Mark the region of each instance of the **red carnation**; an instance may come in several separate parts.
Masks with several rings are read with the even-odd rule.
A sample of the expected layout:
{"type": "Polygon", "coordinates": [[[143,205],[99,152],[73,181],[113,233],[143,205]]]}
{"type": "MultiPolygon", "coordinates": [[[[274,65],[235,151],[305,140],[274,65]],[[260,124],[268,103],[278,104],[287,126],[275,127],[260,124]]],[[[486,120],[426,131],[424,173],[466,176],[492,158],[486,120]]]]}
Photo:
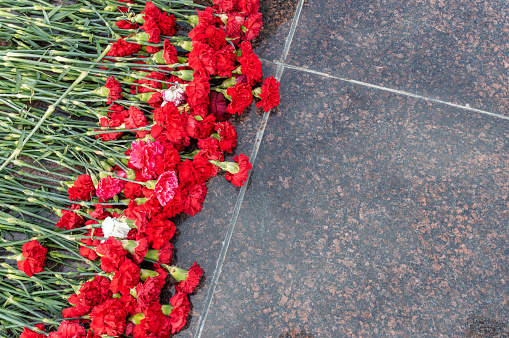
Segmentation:
{"type": "Polygon", "coordinates": [[[219,7],[219,13],[227,13],[234,12],[236,9],[236,2],[238,1],[232,0],[213,0],[213,3],[219,7]]]}
{"type": "Polygon", "coordinates": [[[261,101],[255,105],[259,108],[263,107],[263,111],[267,112],[271,109],[279,105],[280,99],[280,94],[279,90],[280,88],[280,84],[275,78],[271,76],[265,80],[261,88],[261,101]]]}
{"type": "Polygon", "coordinates": [[[103,205],[99,204],[94,204],[95,208],[94,211],[90,212],[89,213],[90,216],[97,219],[102,220],[106,218],[111,216],[111,213],[108,211],[104,209],[103,205]]]}
{"type": "Polygon", "coordinates": [[[52,332],[49,333],[49,338],[86,338],[87,334],[84,328],[80,325],[76,323],[69,321],[63,321],[58,328],[58,331],[52,332]]]}
{"type": "Polygon", "coordinates": [[[56,224],[57,227],[62,229],[65,228],[66,230],[70,230],[81,227],[84,223],[84,219],[79,215],[73,211],[74,210],[78,210],[80,209],[80,205],[76,204],[74,204],[69,208],[74,209],[72,210],[66,210],[62,209],[62,215],[58,222],[56,224]]]}
{"type": "Polygon", "coordinates": [[[161,287],[158,279],[156,278],[149,277],[145,282],[141,284],[141,283],[136,286],[137,302],[138,309],[137,310],[141,312],[145,310],[155,304],[158,304],[161,291],[161,287]]]}
{"type": "Polygon", "coordinates": [[[214,91],[209,92],[209,111],[211,115],[214,115],[216,121],[220,122],[225,121],[229,119],[230,115],[226,113],[227,102],[225,97],[222,93],[214,91]]]}
{"type": "Polygon", "coordinates": [[[197,184],[189,185],[182,189],[182,193],[184,201],[183,202],[183,211],[187,214],[193,216],[197,213],[201,211],[205,197],[207,193],[207,186],[203,183],[199,183],[197,184]]]}
{"type": "Polygon", "coordinates": [[[120,83],[112,76],[111,76],[107,78],[107,80],[105,86],[109,91],[107,99],[109,101],[106,103],[110,104],[117,100],[118,100],[122,99],[123,95],[122,94],[122,89],[120,83]]]}
{"type": "Polygon", "coordinates": [[[220,50],[216,51],[216,69],[218,76],[223,77],[232,77],[232,72],[235,68],[236,55],[234,47],[230,45],[226,45],[220,50]]]}
{"type": "Polygon", "coordinates": [[[242,74],[246,75],[247,81],[250,85],[253,85],[260,81],[262,77],[261,63],[256,54],[252,50],[252,45],[246,41],[241,44],[241,48],[242,54],[238,59],[241,65],[242,74]]]}
{"type": "Polygon", "coordinates": [[[227,94],[231,97],[231,101],[227,108],[227,112],[231,114],[241,114],[245,108],[246,108],[251,104],[252,100],[252,89],[250,85],[245,83],[236,83],[234,87],[229,87],[227,90],[227,94]]]}
{"type": "Polygon", "coordinates": [[[123,192],[126,198],[131,199],[136,198],[140,196],[142,191],[142,186],[139,184],[132,182],[126,182],[126,184],[123,192]]]}
{"type": "MultiPolygon", "coordinates": [[[[21,333],[20,338],[45,338],[47,337],[43,334],[37,333],[25,327],[24,326],[24,331],[21,333]]],[[[34,326],[38,329],[44,331],[44,324],[35,324],[34,326]]]]}
{"type": "Polygon", "coordinates": [[[190,67],[205,76],[208,77],[216,73],[216,65],[215,52],[213,48],[209,45],[205,43],[196,40],[193,44],[193,48],[189,55],[188,62],[190,67]]]}
{"type": "MultiPolygon", "coordinates": [[[[147,124],[147,120],[145,116],[142,111],[134,106],[131,106],[128,111],[128,116],[125,121],[125,128],[128,129],[136,129],[141,127],[145,127],[147,124]]],[[[137,135],[140,139],[141,138],[145,137],[148,132],[149,131],[136,131],[137,135]]]]}
{"type": "Polygon", "coordinates": [[[165,145],[164,154],[156,159],[157,174],[160,175],[164,172],[174,170],[181,161],[180,156],[177,150],[170,144],[165,145]]]}
{"type": "Polygon", "coordinates": [[[215,165],[209,162],[207,158],[203,156],[199,154],[195,155],[194,159],[193,160],[193,165],[195,169],[199,174],[200,178],[199,182],[204,182],[210,178],[211,177],[216,176],[218,171],[218,167],[215,165]]]}
{"type": "Polygon", "coordinates": [[[90,327],[94,332],[95,334],[100,335],[105,334],[109,336],[120,336],[124,331],[126,324],[126,319],[127,313],[123,304],[117,298],[112,298],[102,304],[95,307],[93,309],[89,316],[91,320],[90,327]]]}
{"type": "Polygon", "coordinates": [[[232,174],[228,172],[226,173],[225,178],[233,184],[239,187],[243,185],[247,179],[249,174],[249,170],[253,168],[247,156],[243,154],[238,155],[240,156],[233,156],[233,160],[239,164],[239,170],[236,174],[232,174]]]}
{"type": "Polygon", "coordinates": [[[159,15],[158,20],[158,24],[161,31],[161,34],[165,36],[171,36],[175,35],[176,31],[175,26],[176,28],[176,20],[173,14],[168,15],[168,14],[169,13],[163,12],[159,15]]]}
{"type": "MultiPolygon", "coordinates": [[[[89,229],[85,236],[89,236],[91,238],[85,238],[81,239],[81,242],[88,246],[96,247],[101,244],[101,239],[95,239],[92,237],[105,237],[101,228],[92,228],[94,229],[89,229]]],[[[84,257],[90,260],[95,260],[98,256],[94,250],[89,248],[83,245],[80,249],[80,254],[84,257]]],[[[91,220],[92,222],[97,223],[96,221],[91,220]]],[[[87,221],[87,223],[89,222],[91,221],[87,221]]]]}
{"type": "Polygon", "coordinates": [[[235,128],[231,122],[227,121],[220,123],[216,123],[215,129],[219,135],[220,139],[219,141],[219,145],[222,151],[229,152],[231,153],[237,144],[237,133],[235,128]]]}
{"type": "Polygon", "coordinates": [[[156,176],[155,168],[156,170],[156,160],[159,155],[163,154],[164,148],[158,141],[152,142],[136,141],[138,142],[132,142],[131,147],[130,157],[129,164],[136,168],[141,170],[142,178],[150,180],[156,176]]]}
{"type": "MultiPolygon", "coordinates": [[[[99,180],[98,189],[97,187],[96,194],[97,196],[105,200],[112,198],[119,193],[124,187],[125,181],[111,176],[107,176],[99,180]]],[[[119,176],[127,176],[123,171],[116,174],[119,176]]]]}
{"type": "Polygon", "coordinates": [[[116,43],[114,43],[109,51],[108,50],[107,56],[118,57],[123,57],[128,56],[139,51],[140,50],[142,46],[135,43],[129,43],[122,39],[118,39],[116,43]]]}
{"type": "Polygon", "coordinates": [[[226,27],[226,33],[228,38],[233,39],[231,40],[236,46],[241,40],[241,36],[244,34],[242,30],[242,26],[243,26],[245,21],[245,17],[239,14],[235,13],[232,13],[228,15],[228,19],[226,27]]]}
{"type": "Polygon", "coordinates": [[[173,308],[169,316],[171,325],[171,333],[173,334],[179,331],[185,326],[190,309],[189,301],[186,293],[179,292],[170,298],[170,302],[173,308]]]}
{"type": "MultiPolygon", "coordinates": [[[[188,294],[192,293],[197,285],[198,286],[201,277],[204,271],[198,266],[196,262],[194,262],[192,267],[188,271],[185,275],[185,279],[181,280],[176,278],[178,282],[174,285],[177,292],[182,292],[188,294]]],[[[170,274],[175,277],[171,270],[170,269],[170,274]]]]}
{"type": "Polygon", "coordinates": [[[194,76],[193,81],[189,83],[186,87],[187,101],[189,104],[193,115],[199,115],[204,118],[208,115],[208,108],[209,102],[208,95],[210,91],[210,85],[207,77],[206,77],[201,74],[196,74],[195,72],[194,76]]]}
{"type": "Polygon", "coordinates": [[[248,15],[257,14],[259,10],[259,0],[238,0],[237,2],[238,10],[246,15],[248,15]]]}
{"type": "Polygon", "coordinates": [[[176,227],[174,223],[167,219],[167,216],[163,214],[158,214],[150,220],[147,226],[146,234],[148,235],[149,239],[153,244],[152,247],[158,250],[162,248],[166,242],[170,240],[173,236],[176,230],[176,227]]]}
{"type": "Polygon", "coordinates": [[[262,27],[262,15],[261,13],[257,13],[246,18],[245,23],[244,21],[244,26],[247,30],[244,34],[242,38],[244,40],[252,40],[257,37],[262,27]]]}
{"type": "Polygon", "coordinates": [[[224,157],[223,153],[220,147],[219,141],[215,137],[211,136],[204,139],[198,140],[198,148],[202,150],[197,154],[208,160],[216,160],[223,161],[224,157]]]}
{"type": "Polygon", "coordinates": [[[157,44],[161,41],[160,34],[161,36],[161,31],[156,21],[149,17],[145,17],[145,21],[143,25],[141,27],[149,36],[148,42],[157,44]]]}
{"type": "MultiPolygon", "coordinates": [[[[103,133],[97,134],[94,136],[98,139],[100,138],[101,140],[106,141],[117,139],[121,136],[122,136],[122,132],[115,132],[111,133],[103,133]]],[[[118,120],[112,120],[103,117],[99,119],[99,120],[101,127],[103,127],[107,128],[112,127],[112,128],[117,127],[121,125],[118,120]]],[[[98,129],[93,131],[99,131],[104,132],[105,130],[104,129],[100,130],[98,129]]],[[[109,129],[109,131],[114,131],[114,129],[109,129]]]]}
{"type": "Polygon", "coordinates": [[[127,251],[123,248],[121,242],[117,240],[113,237],[109,237],[106,241],[102,243],[97,247],[96,251],[101,257],[101,269],[107,273],[116,272],[126,257],[127,251]]]}
{"type": "Polygon", "coordinates": [[[78,293],[70,296],[68,300],[75,307],[68,308],[63,311],[64,318],[80,317],[90,312],[94,306],[101,304],[105,301],[110,298],[112,294],[110,290],[110,283],[107,278],[100,276],[95,276],[93,280],[85,282],[81,285],[78,293]]]}
{"type": "Polygon", "coordinates": [[[82,200],[89,201],[94,193],[95,189],[91,177],[88,175],[80,175],[73,184],[68,190],[69,198],[71,201],[78,200],[76,199],[82,200]]]}
{"type": "Polygon", "coordinates": [[[140,276],[140,268],[129,259],[125,259],[120,266],[118,271],[116,271],[113,278],[111,282],[110,289],[114,294],[119,292],[123,295],[129,294],[131,288],[134,288],[138,283],[140,276]]]}
{"type": "Polygon", "coordinates": [[[157,253],[158,258],[157,261],[159,263],[166,264],[170,264],[172,260],[173,254],[173,246],[170,242],[166,242],[163,246],[157,253]]]}
{"type": "Polygon", "coordinates": [[[136,314],[136,298],[135,298],[131,295],[122,295],[120,298],[120,300],[126,310],[128,316],[132,316],[132,315],[136,314]]]}
{"type": "Polygon", "coordinates": [[[161,107],[154,110],[154,120],[157,124],[165,129],[165,134],[168,140],[169,141],[174,144],[179,144],[185,139],[186,135],[184,129],[184,117],[173,103],[169,102],[161,107]]]}
{"type": "Polygon", "coordinates": [[[121,21],[118,21],[114,24],[120,29],[137,29],[138,27],[138,25],[129,21],[123,20],[119,20],[121,21]]]}
{"type": "Polygon", "coordinates": [[[168,39],[165,39],[163,44],[163,48],[164,52],[163,53],[163,57],[167,64],[174,64],[178,62],[177,54],[177,50],[176,49],[171,43],[168,39]]]}

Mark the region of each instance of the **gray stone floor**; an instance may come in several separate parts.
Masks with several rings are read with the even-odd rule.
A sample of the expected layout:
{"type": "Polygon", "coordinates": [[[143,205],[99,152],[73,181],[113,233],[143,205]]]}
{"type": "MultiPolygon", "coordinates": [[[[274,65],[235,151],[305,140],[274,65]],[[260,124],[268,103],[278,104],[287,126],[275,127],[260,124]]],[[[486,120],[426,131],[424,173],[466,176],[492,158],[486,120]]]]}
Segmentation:
{"type": "Polygon", "coordinates": [[[265,115],[255,109],[236,120],[240,142],[236,153],[246,153],[254,161],[249,183],[238,190],[219,176],[212,180],[202,213],[180,221],[176,262],[181,266],[190,266],[195,259],[204,269],[205,280],[191,299],[193,306],[190,324],[177,337],[466,337],[508,337],[509,309],[509,210],[509,106],[509,4],[504,1],[419,0],[355,1],[319,0],[261,1],[266,28],[256,49],[264,64],[264,76],[275,75],[281,82],[281,103],[278,111],[265,115]]]}

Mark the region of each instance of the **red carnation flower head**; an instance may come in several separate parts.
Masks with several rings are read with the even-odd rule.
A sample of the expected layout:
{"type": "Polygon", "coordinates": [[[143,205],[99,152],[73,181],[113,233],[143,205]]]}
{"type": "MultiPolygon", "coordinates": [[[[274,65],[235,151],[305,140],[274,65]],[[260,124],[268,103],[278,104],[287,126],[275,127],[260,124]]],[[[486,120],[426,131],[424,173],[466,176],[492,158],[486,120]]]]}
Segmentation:
{"type": "Polygon", "coordinates": [[[157,214],[148,222],[146,233],[149,239],[153,243],[152,246],[153,248],[158,250],[162,248],[166,242],[170,240],[173,236],[176,230],[176,227],[174,223],[167,219],[167,216],[163,214],[157,214]]]}
{"type": "Polygon", "coordinates": [[[198,155],[209,160],[215,160],[224,161],[224,155],[220,147],[219,141],[215,137],[211,136],[204,139],[198,140],[198,148],[201,150],[198,155]]]}
{"type": "Polygon", "coordinates": [[[123,95],[122,94],[122,89],[120,84],[113,76],[109,76],[107,80],[105,86],[108,90],[109,90],[107,98],[108,102],[106,103],[110,104],[118,100],[122,99],[123,95]]]}
{"type": "Polygon", "coordinates": [[[190,67],[204,76],[208,78],[216,73],[216,56],[214,49],[209,45],[203,42],[195,41],[193,44],[193,48],[189,55],[188,62],[190,67]]]}
{"type": "Polygon", "coordinates": [[[109,336],[119,336],[124,332],[126,325],[126,320],[127,312],[122,302],[115,298],[111,298],[102,304],[95,307],[93,309],[89,316],[91,320],[90,327],[94,332],[95,334],[100,335],[105,334],[109,336]]]}
{"type": "Polygon", "coordinates": [[[208,95],[210,91],[210,85],[207,77],[200,74],[195,73],[194,76],[193,81],[189,83],[186,87],[187,101],[189,104],[192,112],[194,116],[199,115],[204,118],[208,115],[208,106],[209,104],[208,95]]]}
{"type": "Polygon", "coordinates": [[[148,38],[147,42],[156,44],[160,42],[161,41],[160,34],[161,36],[161,31],[158,24],[155,20],[150,17],[146,16],[144,24],[140,27],[148,34],[148,38]]]}
{"type": "Polygon", "coordinates": [[[177,51],[171,42],[167,39],[166,38],[163,44],[163,53],[162,55],[167,65],[178,63],[177,51]]]}
{"type": "Polygon", "coordinates": [[[101,269],[106,272],[109,273],[117,271],[122,263],[126,258],[127,251],[122,247],[122,243],[113,237],[109,237],[106,241],[102,243],[97,247],[96,251],[101,257],[101,269]]]}
{"type": "Polygon", "coordinates": [[[244,24],[245,20],[245,16],[242,15],[238,13],[230,13],[229,15],[228,13],[228,18],[226,26],[226,34],[228,38],[233,40],[231,40],[233,44],[238,45],[240,42],[243,35],[242,27],[244,24]]]}
{"type": "Polygon", "coordinates": [[[189,301],[186,293],[178,292],[170,299],[171,306],[173,307],[170,314],[169,314],[171,326],[171,333],[174,334],[181,330],[185,326],[190,309],[189,301]]]}
{"type": "Polygon", "coordinates": [[[80,175],[74,182],[72,186],[68,188],[69,200],[73,201],[78,199],[81,200],[89,201],[94,193],[95,189],[94,185],[90,176],[88,175],[80,175]]]}
{"type": "Polygon", "coordinates": [[[146,179],[151,179],[156,177],[156,158],[164,153],[164,148],[158,141],[152,142],[147,141],[147,143],[141,140],[136,142],[132,142],[131,146],[131,150],[129,163],[136,168],[141,170],[142,177],[146,179]]]}
{"type": "MultiPolygon", "coordinates": [[[[116,195],[121,192],[125,185],[125,181],[118,178],[112,177],[108,175],[104,178],[100,179],[96,193],[97,196],[105,200],[112,198],[116,195]]],[[[126,178],[127,176],[124,171],[120,171],[116,173],[118,176],[126,178]]]]}
{"type": "MultiPolygon", "coordinates": [[[[125,128],[128,129],[136,129],[141,127],[145,127],[147,124],[147,120],[145,116],[142,111],[134,106],[130,106],[128,112],[128,116],[125,121],[125,128]]],[[[148,131],[137,131],[136,133],[138,138],[142,138],[146,136],[148,133],[148,131]]]]}
{"type": "Polygon", "coordinates": [[[218,167],[210,162],[207,158],[203,156],[199,154],[195,155],[194,159],[193,160],[193,165],[197,172],[200,176],[200,178],[199,182],[204,182],[209,179],[209,178],[217,175],[218,171],[218,167]]]}
{"type": "Polygon", "coordinates": [[[271,76],[265,80],[261,88],[261,96],[260,94],[261,101],[255,105],[259,108],[263,108],[263,111],[267,112],[271,109],[278,106],[280,101],[280,84],[275,78],[271,76]]]}
{"type": "Polygon", "coordinates": [[[170,242],[166,242],[160,250],[150,250],[148,254],[146,255],[151,254],[151,258],[159,263],[164,264],[170,264],[172,260],[173,252],[173,246],[170,242]]]}
{"type": "MultiPolygon", "coordinates": [[[[89,229],[85,236],[89,236],[89,238],[85,238],[81,239],[81,242],[88,246],[96,247],[101,244],[101,239],[94,239],[99,238],[104,236],[103,232],[101,228],[92,228],[94,229],[89,229]]],[[[95,260],[98,256],[94,250],[89,248],[83,245],[80,249],[80,254],[84,257],[90,260],[95,260]]],[[[90,220],[95,224],[98,222],[90,220]]],[[[87,221],[87,223],[89,222],[91,221],[87,221]]]]}
{"type": "Polygon", "coordinates": [[[137,310],[141,312],[145,311],[147,309],[153,305],[158,304],[161,291],[161,286],[157,278],[150,277],[143,283],[141,283],[136,286],[137,304],[137,310]]]}
{"type": "Polygon", "coordinates": [[[84,327],[83,327],[77,323],[69,321],[63,321],[58,328],[58,331],[52,332],[49,333],[49,338],[86,338],[87,334],[84,327]]]}
{"type": "Polygon", "coordinates": [[[250,15],[257,14],[259,10],[259,0],[238,0],[237,3],[238,11],[246,15],[250,15]]]}
{"type": "MultiPolygon", "coordinates": [[[[24,331],[21,333],[20,338],[45,338],[47,337],[43,334],[38,333],[31,330],[25,327],[24,326],[24,331]]],[[[38,329],[44,331],[44,324],[37,324],[33,325],[38,329]]]]}
{"type": "Polygon", "coordinates": [[[219,77],[231,77],[233,76],[232,72],[236,67],[235,63],[236,59],[236,55],[234,47],[230,45],[225,45],[224,47],[216,52],[216,71],[219,77]]]}
{"type": "Polygon", "coordinates": [[[237,1],[235,0],[213,0],[213,3],[218,6],[219,10],[218,12],[221,13],[230,13],[236,11],[236,5],[237,1]]]}
{"type": "Polygon", "coordinates": [[[21,256],[25,259],[18,260],[18,268],[25,273],[28,277],[32,277],[36,273],[42,272],[44,270],[43,266],[46,259],[46,253],[49,251],[35,240],[26,243],[22,247],[22,252],[21,256]]]}
{"type": "Polygon", "coordinates": [[[84,223],[84,221],[82,217],[73,211],[74,210],[79,210],[81,206],[77,204],[73,204],[70,208],[73,210],[66,210],[62,209],[61,211],[62,215],[58,222],[56,224],[57,227],[62,229],[65,228],[66,230],[70,230],[81,227],[84,223]]]}
{"type": "Polygon", "coordinates": [[[231,101],[227,108],[227,112],[231,114],[241,114],[244,110],[246,108],[251,104],[253,96],[251,91],[252,89],[250,85],[246,83],[236,83],[234,87],[229,87],[227,90],[227,95],[231,96],[231,101]]]}
{"type": "Polygon", "coordinates": [[[120,29],[137,29],[138,27],[138,25],[129,21],[123,20],[119,20],[121,21],[118,21],[114,24],[120,29]]]}
{"type": "Polygon", "coordinates": [[[249,170],[253,168],[247,156],[243,154],[238,155],[234,156],[233,160],[238,164],[238,171],[234,172],[227,172],[225,176],[226,180],[230,181],[234,185],[239,187],[243,185],[247,179],[249,174],[249,170]]]}
{"type": "Polygon", "coordinates": [[[174,15],[172,14],[167,15],[169,14],[167,12],[163,12],[159,15],[158,20],[158,24],[162,35],[167,36],[174,36],[176,32],[176,19],[174,15]]]}
{"type": "Polygon", "coordinates": [[[182,191],[182,195],[184,200],[183,203],[183,211],[187,214],[193,216],[202,210],[204,200],[207,193],[207,188],[205,183],[198,183],[186,185],[182,191]]]}
{"type": "Polygon", "coordinates": [[[219,145],[221,150],[227,152],[233,152],[233,150],[237,145],[237,133],[235,128],[231,122],[225,121],[226,122],[216,123],[215,128],[219,136],[219,145]]]}
{"type": "Polygon", "coordinates": [[[81,285],[78,293],[70,296],[68,300],[75,307],[68,308],[63,311],[64,318],[80,317],[89,313],[93,307],[102,303],[111,297],[112,293],[109,291],[110,283],[107,278],[100,276],[95,276],[93,280],[86,282],[81,285]]]}
{"type": "Polygon", "coordinates": [[[175,192],[178,187],[178,179],[176,173],[173,171],[167,171],[160,175],[155,185],[154,190],[157,198],[162,206],[165,206],[168,202],[172,200],[175,194],[175,192]]]}
{"type": "Polygon", "coordinates": [[[210,114],[214,115],[216,121],[220,122],[225,121],[229,119],[230,115],[226,113],[226,108],[228,104],[224,94],[212,90],[209,94],[209,110],[210,114]]]}
{"type": "Polygon", "coordinates": [[[111,282],[110,289],[114,294],[119,292],[123,295],[127,295],[130,293],[130,289],[135,287],[138,283],[140,276],[140,268],[129,259],[125,259],[120,266],[118,271],[116,271],[113,278],[111,282]]]}
{"type": "Polygon", "coordinates": [[[114,43],[109,51],[108,50],[107,56],[118,57],[123,57],[128,56],[139,51],[140,50],[142,46],[135,43],[129,43],[122,39],[118,39],[116,43],[114,43]]]}
{"type": "Polygon", "coordinates": [[[252,45],[246,41],[241,44],[242,55],[238,59],[241,65],[242,74],[246,75],[247,81],[250,85],[253,85],[260,81],[262,77],[262,72],[261,63],[256,54],[252,50],[252,45]]]}
{"type": "Polygon", "coordinates": [[[187,271],[183,269],[173,266],[170,268],[169,272],[177,281],[175,287],[177,292],[182,292],[188,294],[192,293],[197,285],[198,286],[201,277],[204,271],[198,266],[196,262],[194,262],[192,267],[187,271]]]}
{"type": "Polygon", "coordinates": [[[244,23],[244,26],[246,30],[242,38],[244,40],[248,40],[248,41],[252,40],[257,37],[262,27],[262,15],[261,13],[257,13],[248,17],[247,17],[244,23]]]}

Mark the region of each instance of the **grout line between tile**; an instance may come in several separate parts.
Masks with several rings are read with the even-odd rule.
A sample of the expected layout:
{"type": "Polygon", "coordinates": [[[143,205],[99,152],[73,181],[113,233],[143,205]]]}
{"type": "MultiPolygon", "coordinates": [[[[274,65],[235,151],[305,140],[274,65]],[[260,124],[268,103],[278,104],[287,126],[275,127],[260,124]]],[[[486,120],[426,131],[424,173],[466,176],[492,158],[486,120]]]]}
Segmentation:
{"type": "MultiPolygon", "coordinates": [[[[224,263],[235,227],[243,200],[252,175],[252,170],[243,186],[242,186],[235,205],[233,214],[226,233],[216,265],[210,287],[207,293],[202,313],[199,319],[198,325],[194,338],[201,338],[204,326],[216,288],[217,283],[221,274],[224,263]]],[[[281,59],[284,63],[287,57],[300,16],[304,0],[299,0],[298,6],[292,22],[289,34],[286,40],[281,59]]],[[[264,113],[255,139],[255,143],[252,150],[250,158],[250,162],[254,165],[271,111],[264,113]]],[[[276,71],[276,80],[280,81],[285,67],[283,63],[278,63],[276,71]]]]}
{"type": "Polygon", "coordinates": [[[291,65],[276,61],[263,60],[275,64],[279,67],[288,68],[313,74],[321,76],[335,79],[372,88],[381,90],[401,95],[415,98],[450,106],[452,107],[470,111],[475,112],[489,116],[502,119],[509,120],[509,116],[505,116],[498,114],[474,108],[467,105],[461,105],[437,99],[430,98],[423,96],[399,90],[389,88],[364,82],[332,75],[330,74],[305,68],[291,65]]]}

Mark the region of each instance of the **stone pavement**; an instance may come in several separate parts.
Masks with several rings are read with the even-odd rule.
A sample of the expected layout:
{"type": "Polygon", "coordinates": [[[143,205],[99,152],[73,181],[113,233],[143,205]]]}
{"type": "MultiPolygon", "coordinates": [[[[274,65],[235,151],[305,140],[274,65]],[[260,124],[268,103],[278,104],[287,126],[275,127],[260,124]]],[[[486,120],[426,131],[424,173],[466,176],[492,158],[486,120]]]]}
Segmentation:
{"type": "Polygon", "coordinates": [[[204,269],[205,280],[192,298],[193,307],[189,327],[177,337],[213,338],[218,337],[509,337],[509,138],[509,5],[506,1],[456,0],[292,0],[261,0],[266,28],[256,50],[263,61],[265,76],[275,75],[281,82],[281,103],[278,111],[266,115],[255,109],[235,120],[240,140],[237,152],[249,155],[254,163],[249,183],[238,190],[219,176],[212,180],[202,213],[180,221],[176,255],[179,266],[191,266],[195,258],[204,269]]]}

